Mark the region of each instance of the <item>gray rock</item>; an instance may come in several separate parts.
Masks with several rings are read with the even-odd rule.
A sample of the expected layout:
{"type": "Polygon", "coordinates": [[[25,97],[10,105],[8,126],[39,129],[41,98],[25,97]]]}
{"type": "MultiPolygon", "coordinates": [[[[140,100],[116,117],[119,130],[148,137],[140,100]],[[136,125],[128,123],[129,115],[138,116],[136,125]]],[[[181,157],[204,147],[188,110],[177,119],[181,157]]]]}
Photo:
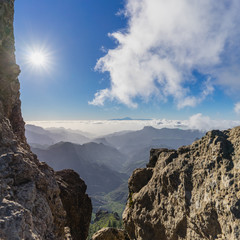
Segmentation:
{"type": "Polygon", "coordinates": [[[240,126],[231,130],[225,131],[212,131],[207,133],[206,136],[187,147],[182,147],[177,150],[156,149],[151,151],[150,162],[147,169],[139,169],[135,171],[129,181],[129,197],[127,205],[123,215],[123,219],[125,227],[131,239],[142,240],[168,240],[183,239],[192,240],[213,239],[224,240],[228,239],[235,240],[240,239],[240,192],[239,188],[240,176],[240,126]],[[150,171],[153,172],[151,177],[150,171]]]}

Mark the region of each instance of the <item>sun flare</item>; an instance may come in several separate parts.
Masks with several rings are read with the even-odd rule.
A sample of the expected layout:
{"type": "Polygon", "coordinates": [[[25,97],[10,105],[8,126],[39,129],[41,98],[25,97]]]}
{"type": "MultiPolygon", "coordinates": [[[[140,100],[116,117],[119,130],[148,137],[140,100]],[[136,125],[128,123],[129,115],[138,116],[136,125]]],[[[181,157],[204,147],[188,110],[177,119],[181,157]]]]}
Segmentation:
{"type": "Polygon", "coordinates": [[[42,73],[46,73],[46,72],[50,73],[52,71],[53,65],[53,55],[51,51],[49,51],[49,49],[44,46],[29,46],[25,48],[23,56],[24,58],[24,63],[26,67],[27,67],[29,72],[42,73]]]}
{"type": "Polygon", "coordinates": [[[43,66],[45,65],[47,60],[46,61],[46,56],[44,55],[45,54],[39,51],[34,51],[36,52],[32,52],[29,57],[29,59],[30,63],[36,66],[43,66]]]}

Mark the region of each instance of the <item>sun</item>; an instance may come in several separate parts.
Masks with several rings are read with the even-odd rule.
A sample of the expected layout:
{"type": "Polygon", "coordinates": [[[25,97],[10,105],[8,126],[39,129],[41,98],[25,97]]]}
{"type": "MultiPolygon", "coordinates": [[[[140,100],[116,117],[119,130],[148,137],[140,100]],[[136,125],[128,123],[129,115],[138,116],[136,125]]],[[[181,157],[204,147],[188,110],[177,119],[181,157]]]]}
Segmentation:
{"type": "Polygon", "coordinates": [[[53,60],[53,52],[49,51],[49,49],[44,46],[38,45],[32,46],[30,45],[25,47],[23,53],[22,52],[23,59],[22,57],[23,61],[24,67],[26,67],[27,71],[32,72],[34,72],[38,74],[41,73],[51,73],[52,71],[54,61],[53,60]]]}
{"type": "Polygon", "coordinates": [[[31,52],[29,55],[29,63],[30,63],[36,66],[40,67],[46,65],[47,61],[47,57],[46,56],[43,52],[39,51],[33,51],[35,52],[31,52]]]}

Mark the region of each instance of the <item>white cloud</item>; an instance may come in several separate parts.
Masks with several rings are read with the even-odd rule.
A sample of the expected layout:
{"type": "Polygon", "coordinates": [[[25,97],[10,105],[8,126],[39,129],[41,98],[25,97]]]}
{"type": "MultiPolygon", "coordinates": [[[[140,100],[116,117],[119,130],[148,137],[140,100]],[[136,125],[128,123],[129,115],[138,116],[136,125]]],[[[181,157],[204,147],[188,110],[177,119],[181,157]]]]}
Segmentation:
{"type": "Polygon", "coordinates": [[[193,129],[210,130],[212,126],[213,122],[212,121],[208,116],[204,116],[200,113],[199,113],[195,115],[194,115],[189,118],[189,128],[192,129],[193,129]]]}
{"type": "Polygon", "coordinates": [[[126,120],[122,121],[112,120],[91,120],[69,121],[28,121],[27,124],[31,124],[45,128],[50,128],[54,127],[58,128],[63,127],[67,129],[78,130],[89,133],[95,137],[97,137],[108,134],[120,131],[131,130],[139,130],[146,126],[151,126],[158,129],[163,128],[169,128],[192,129],[196,129],[206,131],[213,129],[226,129],[234,127],[240,125],[240,121],[222,120],[214,120],[207,116],[205,116],[199,113],[192,116],[187,120],[173,120],[163,119],[141,120],[126,120]]]}
{"type": "MultiPolygon", "coordinates": [[[[195,106],[214,91],[212,78],[197,84],[200,88],[197,97],[191,90],[191,85],[197,82],[192,75],[192,71],[195,69],[204,74],[212,73],[215,78],[218,72],[212,69],[218,65],[218,70],[225,71],[221,67],[222,59],[232,51],[234,44],[228,44],[235,41],[238,36],[240,19],[240,0],[190,0],[127,0],[125,13],[128,18],[128,27],[123,31],[112,33],[111,36],[118,42],[118,46],[114,49],[109,50],[105,56],[99,59],[96,65],[96,69],[102,72],[109,72],[111,81],[111,87],[97,92],[94,99],[90,104],[99,105],[103,105],[107,99],[116,100],[131,107],[137,107],[136,98],[140,97],[145,100],[154,95],[162,99],[173,97],[178,107],[195,106]]],[[[215,81],[215,84],[221,84],[221,81],[215,81]]],[[[233,79],[234,83],[237,81],[233,79]]]]}
{"type": "Polygon", "coordinates": [[[239,102],[237,103],[236,103],[234,107],[234,111],[238,114],[240,114],[240,102],[239,102]]]}
{"type": "Polygon", "coordinates": [[[188,123],[188,127],[191,129],[195,129],[207,131],[215,129],[215,130],[218,129],[220,130],[232,128],[237,126],[240,125],[240,121],[224,120],[219,120],[211,119],[210,117],[202,115],[201,112],[190,117],[188,123]]]}

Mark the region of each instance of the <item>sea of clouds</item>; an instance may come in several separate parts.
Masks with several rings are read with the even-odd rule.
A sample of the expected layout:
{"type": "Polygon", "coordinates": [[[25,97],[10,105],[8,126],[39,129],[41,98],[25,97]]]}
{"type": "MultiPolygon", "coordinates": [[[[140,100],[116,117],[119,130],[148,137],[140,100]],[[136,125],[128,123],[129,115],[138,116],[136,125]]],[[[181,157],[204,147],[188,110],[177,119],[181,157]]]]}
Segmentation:
{"type": "Polygon", "coordinates": [[[192,129],[196,129],[204,131],[215,129],[219,129],[221,130],[231,128],[240,125],[240,121],[224,120],[214,120],[207,116],[205,116],[200,113],[192,116],[187,120],[172,120],[162,119],[140,120],[88,120],[60,121],[28,121],[25,123],[46,128],[62,128],[76,130],[91,134],[92,137],[96,137],[116,132],[125,131],[129,131],[140,130],[146,126],[151,126],[158,129],[163,128],[169,128],[192,129]]]}

